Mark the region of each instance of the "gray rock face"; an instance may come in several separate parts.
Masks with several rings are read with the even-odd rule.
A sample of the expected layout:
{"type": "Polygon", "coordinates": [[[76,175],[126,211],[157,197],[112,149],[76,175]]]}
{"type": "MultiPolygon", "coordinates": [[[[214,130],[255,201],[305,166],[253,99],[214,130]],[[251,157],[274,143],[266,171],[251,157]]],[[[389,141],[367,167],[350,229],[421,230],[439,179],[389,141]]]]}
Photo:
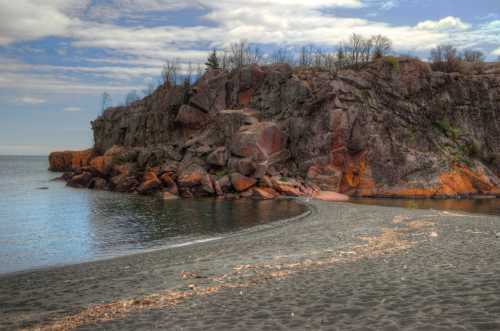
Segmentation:
{"type": "MultiPolygon", "coordinates": [[[[173,161],[190,164],[192,159],[209,174],[213,175],[222,168],[258,178],[268,175],[298,178],[321,189],[363,196],[453,196],[457,194],[500,194],[500,73],[472,74],[448,74],[431,71],[427,64],[413,59],[401,58],[398,70],[382,59],[359,71],[345,70],[336,74],[314,70],[292,70],[288,65],[251,66],[229,73],[210,71],[193,87],[161,87],[150,96],[128,107],[110,108],[92,123],[96,150],[101,153],[116,145],[138,152],[136,163],[141,170],[173,161]]],[[[215,189],[206,180],[197,184],[209,193],[215,189]]]]}

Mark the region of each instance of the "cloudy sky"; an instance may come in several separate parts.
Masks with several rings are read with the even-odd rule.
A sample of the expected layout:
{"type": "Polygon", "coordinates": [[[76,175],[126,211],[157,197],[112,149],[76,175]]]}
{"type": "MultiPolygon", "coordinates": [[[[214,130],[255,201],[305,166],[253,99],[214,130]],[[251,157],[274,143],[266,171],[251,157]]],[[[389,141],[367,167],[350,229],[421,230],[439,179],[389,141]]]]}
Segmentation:
{"type": "Polygon", "coordinates": [[[325,48],[332,47],[355,32],[365,35],[382,34],[390,36],[398,53],[426,57],[430,48],[440,43],[452,43],[461,48],[474,48],[482,50],[492,60],[500,56],[500,1],[494,0],[241,0],[0,0],[0,154],[45,154],[54,149],[84,148],[91,145],[90,121],[100,112],[100,95],[105,91],[111,93],[114,104],[122,102],[126,93],[131,90],[143,90],[149,83],[157,81],[164,59],[180,57],[195,63],[204,61],[208,49],[225,47],[232,42],[244,39],[259,44],[266,51],[278,46],[295,47],[306,44],[314,44],[325,48]]]}

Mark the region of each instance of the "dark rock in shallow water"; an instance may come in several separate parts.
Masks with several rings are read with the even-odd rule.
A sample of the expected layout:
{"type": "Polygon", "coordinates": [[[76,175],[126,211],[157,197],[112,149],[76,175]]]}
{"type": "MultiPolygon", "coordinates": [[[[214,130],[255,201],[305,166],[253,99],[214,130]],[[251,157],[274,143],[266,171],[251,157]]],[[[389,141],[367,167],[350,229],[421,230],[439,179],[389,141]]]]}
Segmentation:
{"type": "Polygon", "coordinates": [[[88,188],[91,181],[93,177],[91,173],[89,172],[83,172],[83,173],[75,175],[69,180],[67,184],[72,187],[77,188],[88,188]]]}
{"type": "Polygon", "coordinates": [[[39,187],[36,189],[41,190],[47,190],[50,188],[48,187],[39,187]]]}

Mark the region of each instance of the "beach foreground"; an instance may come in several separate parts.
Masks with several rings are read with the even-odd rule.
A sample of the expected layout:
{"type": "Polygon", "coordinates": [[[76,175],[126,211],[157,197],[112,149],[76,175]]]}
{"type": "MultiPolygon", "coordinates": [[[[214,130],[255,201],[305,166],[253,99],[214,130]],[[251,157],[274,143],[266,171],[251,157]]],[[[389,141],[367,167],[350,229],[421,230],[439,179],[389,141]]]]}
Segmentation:
{"type": "Polygon", "coordinates": [[[312,211],[308,216],[253,228],[215,241],[78,265],[0,276],[0,329],[83,330],[110,329],[221,330],[234,329],[388,330],[491,330],[500,329],[500,217],[441,211],[394,208],[314,201],[308,203],[312,211]]]}

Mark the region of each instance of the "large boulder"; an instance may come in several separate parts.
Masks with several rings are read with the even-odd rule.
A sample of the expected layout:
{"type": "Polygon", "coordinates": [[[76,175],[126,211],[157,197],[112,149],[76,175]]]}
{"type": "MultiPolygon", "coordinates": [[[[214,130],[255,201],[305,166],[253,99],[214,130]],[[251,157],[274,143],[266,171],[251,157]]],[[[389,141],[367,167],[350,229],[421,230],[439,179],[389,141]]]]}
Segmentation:
{"type": "Polygon", "coordinates": [[[138,193],[143,195],[147,195],[155,192],[161,188],[162,184],[160,180],[157,176],[155,170],[151,170],[145,173],[143,181],[141,184],[137,189],[138,193]]]}
{"type": "Polygon", "coordinates": [[[93,178],[92,174],[89,172],[82,172],[84,173],[74,175],[68,182],[67,185],[76,188],[88,188],[93,178]]]}
{"type": "Polygon", "coordinates": [[[247,190],[254,186],[257,182],[255,178],[247,177],[238,173],[233,173],[230,175],[230,179],[233,186],[238,192],[242,192],[247,190]]]}
{"type": "Polygon", "coordinates": [[[213,152],[208,155],[207,159],[207,163],[214,166],[222,167],[226,165],[228,156],[227,155],[227,151],[225,147],[218,147],[220,148],[216,148],[213,152]]]}
{"type": "Polygon", "coordinates": [[[197,193],[201,195],[213,195],[215,192],[210,175],[206,171],[203,167],[195,163],[194,163],[184,168],[179,170],[177,182],[180,190],[182,194],[183,191],[186,196],[188,190],[192,193],[197,193]]]}
{"type": "Polygon", "coordinates": [[[112,187],[114,191],[125,193],[129,193],[134,192],[139,185],[140,184],[139,182],[135,177],[131,176],[122,175],[119,175],[112,177],[110,182],[112,187]]]}
{"type": "Polygon", "coordinates": [[[183,105],[180,109],[175,120],[176,122],[180,124],[184,127],[192,129],[198,129],[202,128],[206,126],[209,120],[209,115],[205,112],[193,107],[187,105],[183,105]]]}
{"type": "Polygon", "coordinates": [[[270,122],[260,122],[255,124],[244,126],[235,134],[231,142],[231,151],[234,155],[245,158],[246,157],[250,157],[257,161],[264,161],[274,154],[280,152],[286,148],[287,138],[286,134],[280,129],[276,123],[270,122]]]}

